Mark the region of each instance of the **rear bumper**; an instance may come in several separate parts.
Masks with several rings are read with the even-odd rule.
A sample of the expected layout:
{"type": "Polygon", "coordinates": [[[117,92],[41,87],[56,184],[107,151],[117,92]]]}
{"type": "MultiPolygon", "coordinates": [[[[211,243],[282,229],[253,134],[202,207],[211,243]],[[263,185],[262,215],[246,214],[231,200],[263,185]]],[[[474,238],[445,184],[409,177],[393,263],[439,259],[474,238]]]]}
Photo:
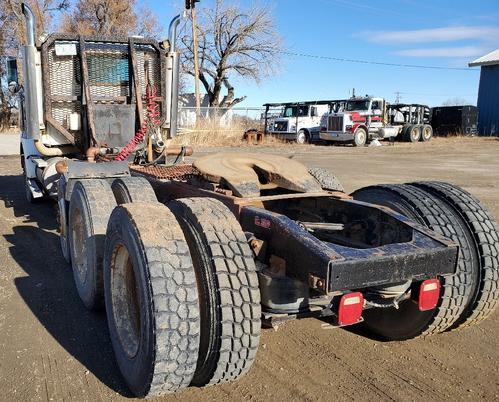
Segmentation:
{"type": "Polygon", "coordinates": [[[320,138],[321,140],[332,141],[353,141],[354,137],[353,133],[347,132],[326,131],[322,131],[321,133],[320,131],[320,138]]]}
{"type": "Polygon", "coordinates": [[[406,243],[399,243],[371,249],[357,249],[328,244],[343,257],[345,261],[330,261],[327,281],[329,285],[327,290],[331,292],[402,283],[409,280],[417,281],[455,273],[457,254],[457,246],[451,247],[441,245],[419,232],[415,231],[413,241],[406,243]]]}
{"type": "Polygon", "coordinates": [[[458,246],[447,239],[427,229],[412,222],[390,210],[351,200],[340,201],[352,206],[381,214],[390,215],[401,222],[411,234],[407,241],[387,244],[378,247],[362,248],[341,245],[320,240],[286,216],[255,207],[242,207],[240,221],[244,231],[253,233],[256,237],[265,241],[271,253],[286,260],[286,275],[308,285],[310,289],[320,294],[326,295],[332,292],[340,292],[352,290],[360,290],[375,286],[392,285],[410,281],[421,281],[425,279],[454,274],[456,269],[458,246]],[[266,222],[262,227],[261,222],[266,222]]]}

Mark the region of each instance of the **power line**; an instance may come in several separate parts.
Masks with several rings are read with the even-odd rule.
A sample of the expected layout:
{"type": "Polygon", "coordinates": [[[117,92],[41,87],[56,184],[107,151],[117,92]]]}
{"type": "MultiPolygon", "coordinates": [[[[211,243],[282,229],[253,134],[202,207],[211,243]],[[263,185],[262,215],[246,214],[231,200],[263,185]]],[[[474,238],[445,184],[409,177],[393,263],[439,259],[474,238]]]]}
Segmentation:
{"type": "Polygon", "coordinates": [[[318,59],[334,61],[376,65],[389,66],[393,67],[414,68],[441,70],[466,71],[479,71],[478,69],[458,67],[432,66],[428,65],[403,64],[395,63],[379,62],[370,60],[366,60],[345,58],[334,57],[321,55],[315,55],[303,53],[294,52],[287,50],[283,50],[278,52],[286,55],[302,57],[318,59]]]}

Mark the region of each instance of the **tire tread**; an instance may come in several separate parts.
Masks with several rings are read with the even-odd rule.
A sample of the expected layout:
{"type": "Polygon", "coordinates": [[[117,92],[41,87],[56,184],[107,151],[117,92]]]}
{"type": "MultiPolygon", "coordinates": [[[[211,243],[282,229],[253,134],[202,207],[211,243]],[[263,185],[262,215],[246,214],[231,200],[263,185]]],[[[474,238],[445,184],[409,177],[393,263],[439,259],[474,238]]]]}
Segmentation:
{"type": "Polygon", "coordinates": [[[473,236],[479,257],[480,265],[480,282],[478,288],[478,293],[473,303],[469,306],[453,328],[468,327],[477,324],[487,318],[496,308],[499,303],[499,235],[497,225],[485,206],[475,197],[468,192],[456,186],[442,182],[428,182],[413,182],[411,185],[425,190],[438,197],[456,211],[465,221],[473,236]]]}
{"type": "Polygon", "coordinates": [[[196,385],[210,385],[232,381],[242,376],[248,372],[256,356],[259,342],[261,327],[260,317],[261,313],[259,284],[252,252],[248,245],[246,237],[234,215],[224,204],[217,200],[209,198],[184,198],[172,202],[172,209],[181,208],[185,211],[188,221],[193,224],[207,246],[214,270],[218,305],[217,309],[220,319],[217,331],[220,348],[212,364],[213,370],[209,378],[195,380],[196,385]]]}

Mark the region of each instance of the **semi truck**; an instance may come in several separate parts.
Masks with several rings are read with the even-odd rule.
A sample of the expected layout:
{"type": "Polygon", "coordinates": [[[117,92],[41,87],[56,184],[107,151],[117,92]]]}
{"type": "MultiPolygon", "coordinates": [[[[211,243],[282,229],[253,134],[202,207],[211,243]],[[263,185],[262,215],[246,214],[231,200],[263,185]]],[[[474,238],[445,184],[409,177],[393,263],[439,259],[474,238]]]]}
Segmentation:
{"type": "Polygon", "coordinates": [[[314,140],[312,130],[320,126],[321,119],[329,110],[331,101],[304,101],[302,102],[274,103],[264,104],[265,110],[265,122],[266,134],[274,135],[283,139],[295,141],[300,144],[308,143],[314,140]],[[270,119],[271,110],[275,110],[277,108],[281,109],[277,118],[270,119]]]}
{"type": "Polygon", "coordinates": [[[343,111],[331,111],[324,120],[320,128],[320,139],[326,141],[351,143],[356,146],[363,146],[373,139],[398,139],[413,142],[432,140],[433,132],[430,122],[430,109],[427,105],[415,104],[390,104],[384,98],[367,96],[363,97],[352,97],[346,103],[343,111]]]}
{"type": "Polygon", "coordinates": [[[495,222],[480,201],[464,190],[448,183],[430,182],[369,186],[347,195],[337,177],[327,170],[307,167],[297,161],[280,156],[237,152],[210,154],[188,164],[181,160],[193,150],[168,143],[176,134],[178,71],[178,54],[175,43],[179,15],[170,23],[169,40],[161,42],[142,38],[91,38],[54,34],[36,45],[34,16],[29,6],[23,4],[28,39],[23,49],[25,94],[22,104],[23,123],[20,147],[26,194],[29,202],[56,202],[61,253],[73,270],[74,285],[83,305],[90,310],[105,309],[116,364],[131,391],[138,397],[150,397],[237,380],[248,372],[256,358],[262,327],[275,327],[295,319],[310,318],[326,319],[333,328],[361,324],[374,335],[390,340],[403,340],[476,325],[493,312],[499,300],[499,238],[495,222]]]}

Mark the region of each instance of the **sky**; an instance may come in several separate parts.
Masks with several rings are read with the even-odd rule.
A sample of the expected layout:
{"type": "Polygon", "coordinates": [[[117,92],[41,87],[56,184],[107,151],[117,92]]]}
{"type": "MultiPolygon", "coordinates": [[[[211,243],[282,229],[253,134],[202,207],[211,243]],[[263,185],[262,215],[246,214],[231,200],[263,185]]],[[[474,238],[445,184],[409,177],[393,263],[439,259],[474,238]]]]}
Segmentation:
{"type": "MultiPolygon", "coordinates": [[[[358,96],[366,94],[384,97],[389,101],[395,101],[396,92],[400,92],[400,101],[406,103],[420,103],[436,106],[451,98],[461,98],[469,104],[476,104],[480,72],[478,68],[467,68],[467,63],[499,47],[499,0],[441,0],[437,1],[417,0],[305,0],[261,0],[259,4],[269,6],[287,51],[303,56],[283,55],[278,74],[264,79],[258,84],[250,80],[233,78],[232,82],[236,90],[236,96],[246,95],[247,99],[238,106],[255,107],[267,102],[279,102],[345,98],[350,96],[353,88],[358,96]],[[402,67],[332,60],[331,58],[350,59],[374,62],[446,68],[402,67]]],[[[148,5],[156,12],[161,23],[167,26],[171,18],[183,8],[184,1],[148,0],[148,5]]],[[[201,0],[197,7],[211,7],[214,0],[201,0]]],[[[244,8],[255,2],[247,0],[234,0],[244,8]]]]}

